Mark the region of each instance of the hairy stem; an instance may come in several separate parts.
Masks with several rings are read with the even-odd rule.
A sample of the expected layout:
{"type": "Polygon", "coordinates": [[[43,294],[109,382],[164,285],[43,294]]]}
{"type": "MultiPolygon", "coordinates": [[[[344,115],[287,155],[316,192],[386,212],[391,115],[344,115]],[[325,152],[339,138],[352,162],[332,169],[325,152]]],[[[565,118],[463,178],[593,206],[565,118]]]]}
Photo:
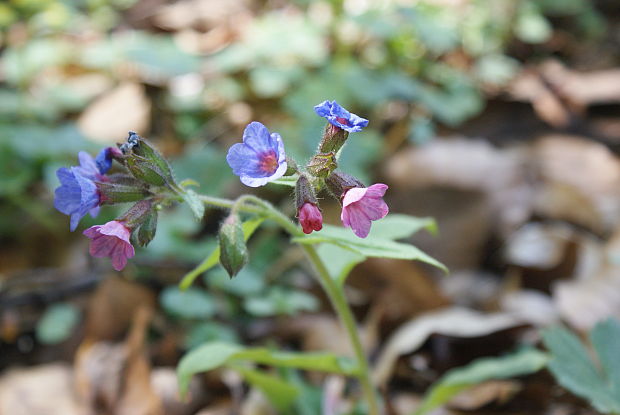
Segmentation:
{"type": "MultiPolygon", "coordinates": [[[[329,298],[341,322],[345,329],[351,343],[358,367],[357,377],[361,385],[363,394],[368,405],[369,415],[379,415],[379,407],[377,396],[371,382],[368,364],[359,335],[356,323],[341,286],[334,281],[313,245],[299,244],[316,271],[319,281],[329,298]]],[[[208,205],[250,213],[262,214],[268,217],[279,225],[293,237],[303,236],[303,232],[285,215],[268,202],[251,195],[245,195],[240,197],[235,201],[207,196],[201,196],[201,200],[208,205]]]]}

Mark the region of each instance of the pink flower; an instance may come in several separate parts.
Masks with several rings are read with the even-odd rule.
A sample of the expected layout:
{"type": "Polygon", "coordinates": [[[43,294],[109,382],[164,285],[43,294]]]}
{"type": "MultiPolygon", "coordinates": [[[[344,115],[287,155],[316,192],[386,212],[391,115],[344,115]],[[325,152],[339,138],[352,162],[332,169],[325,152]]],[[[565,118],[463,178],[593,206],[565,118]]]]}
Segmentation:
{"type": "Polygon", "coordinates": [[[134,248],[129,241],[131,231],[122,222],[115,220],[102,225],[95,225],[85,230],[83,234],[92,239],[90,247],[90,254],[94,257],[100,258],[105,257],[111,257],[113,268],[118,271],[122,270],[126,266],[128,258],[132,258],[135,254],[134,248]]]}
{"type": "Polygon", "coordinates": [[[350,227],[358,237],[363,238],[368,236],[371,226],[371,221],[380,219],[386,216],[389,212],[389,208],[382,198],[387,190],[388,186],[379,182],[367,188],[359,187],[352,188],[346,191],[342,201],[343,207],[341,215],[341,219],[345,227],[350,227]]]}
{"type": "Polygon", "coordinates": [[[305,202],[299,210],[298,213],[299,222],[302,227],[303,233],[310,234],[313,230],[318,231],[322,229],[322,215],[320,209],[314,204],[309,202],[305,202]]]}

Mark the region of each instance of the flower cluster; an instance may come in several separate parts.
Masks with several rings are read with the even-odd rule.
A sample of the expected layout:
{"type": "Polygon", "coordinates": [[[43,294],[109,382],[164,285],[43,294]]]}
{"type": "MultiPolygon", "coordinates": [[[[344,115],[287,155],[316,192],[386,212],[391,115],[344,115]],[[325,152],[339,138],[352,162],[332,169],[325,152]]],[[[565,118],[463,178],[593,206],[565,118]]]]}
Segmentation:
{"type": "Polygon", "coordinates": [[[104,149],[94,158],[84,151],[78,154],[79,166],[61,167],[56,173],[61,185],[55,190],[55,207],[61,212],[70,216],[70,230],[74,231],[83,217],[89,212],[94,219],[98,214],[101,205],[136,202],[127,212],[115,220],[88,228],[82,233],[91,239],[90,252],[93,257],[111,257],[113,268],[120,271],[127,265],[127,259],[136,255],[131,240],[142,246],[147,245],[154,237],[157,219],[158,206],[166,199],[166,195],[174,195],[178,188],[172,177],[172,172],[167,162],[161,155],[137,134],[130,132],[126,143],[120,145],[116,148],[110,147],[104,149]],[[121,168],[118,173],[109,174],[115,160],[121,168]]]}
{"type": "MultiPolygon", "coordinates": [[[[116,219],[101,225],[91,226],[82,233],[91,240],[90,252],[93,257],[110,257],[113,268],[120,271],[135,254],[134,243],[145,247],[155,236],[158,212],[162,207],[176,201],[186,201],[198,217],[203,210],[202,202],[192,191],[177,184],[169,163],[147,142],[131,131],[126,141],[116,147],[105,148],[94,158],[86,152],[78,153],[79,165],[59,168],[56,173],[61,185],[55,190],[55,207],[61,212],[70,216],[70,230],[74,231],[83,217],[89,213],[96,218],[102,205],[135,202],[132,207],[116,219]]],[[[350,228],[360,239],[368,236],[372,222],[386,216],[389,209],[383,198],[388,186],[380,183],[366,187],[357,179],[338,170],[338,156],[350,133],[359,132],[367,125],[368,121],[348,111],[333,101],[325,101],[315,107],[315,112],[328,121],[316,153],[302,169],[285,155],[283,139],[278,133],[272,133],[260,122],[252,122],[246,127],[241,143],[236,143],[229,149],[226,159],[233,171],[245,185],[252,187],[262,186],[288,175],[296,178],[295,191],[297,217],[304,233],[308,234],[323,229],[323,219],[317,196],[324,188],[342,204],[341,220],[344,226],[350,228]]],[[[220,230],[220,261],[232,277],[248,260],[241,223],[233,205],[232,212],[220,230]]]]}
{"type": "Polygon", "coordinates": [[[358,179],[337,170],[337,156],[347,139],[349,133],[359,132],[368,125],[368,121],[346,110],[335,101],[325,101],[314,107],[316,114],[325,118],[328,122],[316,154],[308,163],[305,169],[298,169],[296,163],[287,163],[282,140],[279,134],[269,132],[265,126],[258,122],[252,122],[246,128],[243,135],[243,142],[235,144],[229,150],[227,160],[234,173],[239,176],[242,183],[252,187],[261,186],[278,179],[287,174],[297,174],[296,192],[297,217],[304,233],[308,234],[322,229],[322,216],[316,196],[324,186],[342,205],[341,219],[344,226],[351,228],[357,237],[364,238],[370,233],[371,222],[385,217],[389,209],[383,198],[388,186],[380,183],[365,187],[358,179]]]}

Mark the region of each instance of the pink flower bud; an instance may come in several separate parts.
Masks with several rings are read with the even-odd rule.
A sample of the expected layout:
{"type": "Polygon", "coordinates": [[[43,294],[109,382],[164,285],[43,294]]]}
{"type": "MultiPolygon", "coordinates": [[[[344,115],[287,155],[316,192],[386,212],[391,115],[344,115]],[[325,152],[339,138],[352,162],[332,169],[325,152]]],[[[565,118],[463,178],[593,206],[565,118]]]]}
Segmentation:
{"type": "Polygon", "coordinates": [[[90,247],[90,254],[94,257],[100,258],[105,257],[111,257],[113,268],[118,271],[122,270],[126,266],[128,258],[132,258],[135,254],[134,248],[131,244],[129,239],[131,232],[122,222],[115,220],[102,225],[96,225],[87,229],[82,233],[92,240],[90,247]]]}
{"type": "Polygon", "coordinates": [[[320,231],[322,228],[322,215],[320,209],[314,204],[306,201],[298,211],[298,217],[304,233],[309,234],[313,231],[320,231]]]}
{"type": "Polygon", "coordinates": [[[371,221],[378,220],[386,216],[389,211],[387,204],[382,199],[388,187],[386,184],[378,183],[367,188],[361,187],[355,187],[346,191],[342,200],[343,207],[341,215],[341,219],[345,227],[350,227],[357,236],[361,238],[367,237],[370,231],[371,225],[371,221]]]}

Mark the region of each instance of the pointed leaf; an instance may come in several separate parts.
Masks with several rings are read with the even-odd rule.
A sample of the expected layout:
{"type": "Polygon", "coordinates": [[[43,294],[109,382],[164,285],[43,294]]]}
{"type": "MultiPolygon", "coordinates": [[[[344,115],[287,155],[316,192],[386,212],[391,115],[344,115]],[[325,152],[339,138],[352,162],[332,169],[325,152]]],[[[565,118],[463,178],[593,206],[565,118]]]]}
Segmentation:
{"type": "Polygon", "coordinates": [[[543,340],[545,345],[551,352],[552,358],[548,365],[551,372],[560,384],[577,395],[589,400],[594,407],[600,411],[607,413],[620,412],[620,399],[614,397],[610,388],[597,370],[589,356],[586,349],[575,335],[563,327],[555,327],[543,331],[543,340]]]}
{"type": "Polygon", "coordinates": [[[191,189],[185,189],[185,192],[183,193],[183,197],[186,203],[188,204],[197,220],[201,220],[204,215],[205,208],[203,203],[200,199],[196,192],[191,189]]]}
{"type": "Polygon", "coordinates": [[[521,350],[506,356],[479,359],[463,367],[451,370],[433,385],[414,415],[422,415],[446,403],[453,397],[462,391],[474,385],[493,379],[502,379],[534,373],[544,367],[548,358],[546,354],[535,349],[530,348],[521,350]]]}

